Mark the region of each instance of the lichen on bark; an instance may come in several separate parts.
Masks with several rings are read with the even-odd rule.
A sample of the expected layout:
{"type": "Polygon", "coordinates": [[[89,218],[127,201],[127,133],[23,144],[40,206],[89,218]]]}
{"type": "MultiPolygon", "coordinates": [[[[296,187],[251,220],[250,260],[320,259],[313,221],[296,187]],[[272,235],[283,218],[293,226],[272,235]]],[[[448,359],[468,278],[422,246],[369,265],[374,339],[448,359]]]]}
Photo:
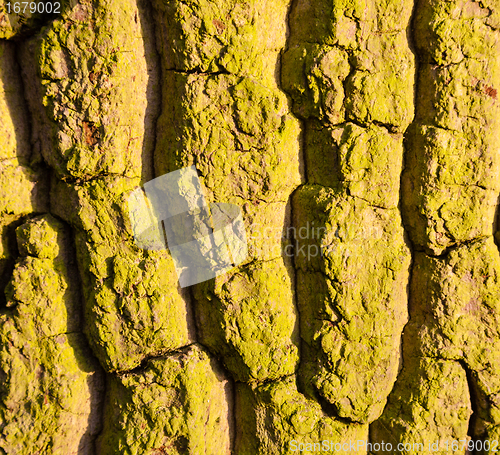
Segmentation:
{"type": "Polygon", "coordinates": [[[301,318],[301,337],[303,341],[301,379],[302,387],[311,398],[317,392],[333,406],[337,416],[357,422],[371,422],[381,414],[387,397],[397,376],[401,332],[407,320],[406,295],[410,258],[398,209],[400,176],[403,156],[403,134],[413,115],[414,59],[406,38],[406,29],[411,13],[411,2],[337,2],[333,6],[323,1],[308,2],[298,0],[291,12],[291,34],[283,60],[282,84],[293,100],[293,112],[303,120],[305,129],[304,153],[307,172],[307,185],[297,191],[293,199],[294,221],[297,232],[297,251],[296,255],[298,302],[301,318]]]}
{"type": "Polygon", "coordinates": [[[196,345],[192,345],[168,357],[149,360],[140,370],[127,373],[111,379],[107,393],[104,429],[97,443],[98,453],[104,454],[127,453],[167,453],[172,454],[199,453],[217,455],[225,455],[230,453],[232,420],[228,406],[232,396],[231,383],[217,364],[203,349],[196,345]]]}
{"type": "Polygon", "coordinates": [[[405,170],[402,175],[402,209],[405,225],[415,249],[410,295],[410,321],[404,343],[406,360],[381,421],[374,424],[374,433],[383,437],[389,427],[397,440],[471,438],[475,440],[491,440],[498,432],[498,321],[498,249],[493,240],[498,203],[500,159],[498,133],[500,113],[496,92],[500,79],[498,60],[498,6],[492,3],[420,1],[415,5],[414,34],[419,63],[415,121],[408,130],[405,170]],[[432,381],[441,381],[447,389],[438,393],[432,387],[432,381]],[[409,392],[412,399],[406,407],[399,404],[409,392]],[[448,397],[444,396],[453,386],[458,389],[448,397]],[[440,370],[439,364],[455,371],[440,370]],[[429,414],[421,414],[422,406],[429,414]],[[451,379],[455,384],[446,386],[451,379]]]}
{"type": "Polygon", "coordinates": [[[51,453],[56,454],[79,453],[86,454],[92,451],[93,440],[100,430],[100,405],[103,395],[103,380],[100,369],[89,351],[85,338],[81,332],[80,301],[78,281],[75,282],[68,229],[49,215],[34,218],[17,228],[17,241],[21,258],[17,261],[6,291],[8,309],[0,314],[0,375],[2,382],[0,389],[0,418],[2,425],[0,448],[6,453],[51,453]]]}
{"type": "Polygon", "coordinates": [[[497,0],[381,0],[151,0],[63,0],[60,16],[39,18],[5,16],[6,1],[0,0],[0,294],[0,454],[265,454],[313,453],[325,441],[339,453],[368,452],[363,442],[424,443],[423,453],[448,453],[442,442],[464,439],[493,440],[500,437],[500,346],[499,165],[500,9],[497,0]],[[231,203],[241,209],[248,246],[247,260],[226,274],[181,290],[170,251],[144,249],[135,240],[127,209],[128,194],[155,178],[194,164],[208,203],[231,203]],[[427,444],[442,441],[437,451],[427,444]]]}
{"type": "Polygon", "coordinates": [[[249,252],[248,263],[211,282],[195,286],[194,296],[199,340],[222,358],[225,365],[235,378],[243,381],[276,379],[295,372],[298,356],[292,270],[289,259],[284,255],[282,234],[289,220],[288,197],[301,181],[299,170],[299,124],[290,113],[287,98],[277,85],[276,74],[279,53],[285,43],[287,2],[253,1],[243,4],[221,1],[216,2],[196,1],[189,5],[199,16],[199,21],[184,13],[189,6],[181,2],[165,2],[158,0],[155,4],[159,20],[157,33],[164,74],[163,93],[164,110],[159,118],[155,160],[157,172],[161,174],[194,164],[206,189],[206,201],[227,202],[240,205],[248,234],[249,252]],[[267,25],[274,19],[279,26],[271,28],[267,25]]]}

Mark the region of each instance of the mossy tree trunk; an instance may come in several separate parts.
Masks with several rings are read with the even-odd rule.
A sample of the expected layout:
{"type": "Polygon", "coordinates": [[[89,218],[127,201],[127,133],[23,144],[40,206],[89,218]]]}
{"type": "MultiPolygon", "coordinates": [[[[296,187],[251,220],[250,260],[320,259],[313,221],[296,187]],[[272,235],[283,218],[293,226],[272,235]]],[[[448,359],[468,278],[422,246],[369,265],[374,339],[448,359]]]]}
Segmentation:
{"type": "Polygon", "coordinates": [[[448,453],[454,440],[489,440],[489,453],[500,438],[500,265],[498,225],[500,182],[500,6],[499,0],[99,0],[62,0],[59,15],[15,14],[6,0],[0,2],[0,454],[130,454],[255,455],[313,453],[320,447],[341,453],[383,452],[416,453],[413,444],[423,443],[422,453],[448,453]],[[248,257],[244,263],[223,276],[185,289],[180,288],[169,250],[149,251],[137,248],[128,216],[127,195],[153,178],[192,165],[196,165],[208,202],[233,203],[242,209],[248,241],[248,257]]]}

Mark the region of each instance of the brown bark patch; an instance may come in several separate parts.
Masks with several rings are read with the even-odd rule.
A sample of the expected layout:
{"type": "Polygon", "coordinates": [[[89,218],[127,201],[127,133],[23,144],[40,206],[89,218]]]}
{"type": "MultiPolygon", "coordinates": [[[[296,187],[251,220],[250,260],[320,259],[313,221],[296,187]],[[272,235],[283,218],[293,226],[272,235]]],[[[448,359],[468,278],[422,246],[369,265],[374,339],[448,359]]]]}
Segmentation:
{"type": "Polygon", "coordinates": [[[496,100],[497,98],[497,90],[490,86],[485,86],[485,93],[492,98],[496,100]]]}
{"type": "Polygon", "coordinates": [[[98,142],[98,131],[97,129],[92,123],[88,122],[83,122],[83,129],[85,141],[87,145],[92,146],[96,145],[98,142]]]}
{"type": "Polygon", "coordinates": [[[218,34],[221,34],[226,28],[225,24],[222,21],[214,19],[213,22],[213,23],[217,30],[218,34]]]}

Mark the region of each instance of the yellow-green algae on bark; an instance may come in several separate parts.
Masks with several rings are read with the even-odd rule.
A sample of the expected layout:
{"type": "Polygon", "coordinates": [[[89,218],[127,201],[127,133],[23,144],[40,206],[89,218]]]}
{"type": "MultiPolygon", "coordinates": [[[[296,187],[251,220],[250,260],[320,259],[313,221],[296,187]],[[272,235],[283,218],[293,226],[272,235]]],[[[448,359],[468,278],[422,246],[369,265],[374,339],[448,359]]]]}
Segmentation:
{"type": "MultiPolygon", "coordinates": [[[[389,432],[396,441],[430,441],[471,437],[475,440],[494,440],[499,436],[500,289],[499,285],[500,257],[493,238],[500,185],[500,109],[496,92],[500,84],[500,12],[498,2],[440,1],[419,1],[416,6],[414,35],[419,59],[417,102],[415,123],[409,128],[407,157],[402,178],[404,221],[416,250],[410,292],[410,322],[405,331],[403,371],[397,382],[381,419],[373,424],[372,431],[375,440],[386,439],[389,432]],[[469,420],[471,405],[474,412],[469,420]]],[[[435,453],[427,447],[424,453],[435,453]]],[[[440,446],[441,454],[447,449],[440,446]]]]}
{"type": "MultiPolygon", "coordinates": [[[[18,48],[31,115],[27,117],[12,43],[0,42],[0,275],[0,289],[8,278],[7,303],[0,316],[0,453],[92,453],[103,403],[104,427],[97,442],[97,453],[294,454],[293,443],[362,441],[408,443],[472,437],[499,439],[499,253],[492,237],[499,193],[498,2],[417,0],[413,26],[419,62],[417,87],[408,26],[413,2],[340,0],[250,1],[223,0],[81,1],[65,2],[63,15],[18,48]],[[135,245],[125,209],[128,192],[154,177],[193,164],[198,168],[208,201],[236,203],[243,210],[249,246],[248,262],[230,273],[181,294],[169,251],[142,251],[135,245]],[[83,296],[85,331],[100,362],[109,373],[106,400],[102,400],[98,370],[81,332],[79,300],[83,296]],[[407,316],[407,289],[410,255],[399,211],[415,248],[410,294],[410,321],[400,339],[407,316]],[[49,211],[46,179],[50,176],[50,211],[69,225],[48,216],[28,218],[49,211]],[[63,237],[74,237],[74,247],[57,248],[63,237]],[[400,178],[405,154],[402,199],[400,208],[400,178]],[[417,112],[413,125],[413,103],[416,94],[417,112]],[[83,283],[79,288],[74,260],[83,283]],[[191,326],[193,309],[198,330],[191,326]]],[[[5,28],[0,16],[0,36],[19,39],[25,30],[5,28]]]]}
{"type": "Polygon", "coordinates": [[[293,270],[284,253],[283,234],[289,222],[288,198],[301,181],[299,170],[299,124],[290,113],[287,98],[277,85],[276,74],[280,51],[285,46],[287,1],[253,1],[246,2],[201,0],[186,2],[156,0],[155,4],[157,23],[157,37],[163,68],[163,111],[158,123],[158,138],[155,155],[155,168],[158,175],[194,164],[206,189],[207,201],[234,203],[242,208],[249,245],[249,256],[246,264],[214,280],[196,286],[194,293],[199,341],[220,357],[233,376],[240,381],[275,379],[294,373],[298,362],[297,318],[293,290],[293,270]]]}
{"type": "Polygon", "coordinates": [[[447,248],[471,240],[492,235],[492,228],[500,190],[500,106],[497,94],[500,84],[500,53],[499,10],[497,1],[471,2],[462,0],[455,2],[432,1],[418,3],[415,20],[415,40],[420,60],[416,118],[410,130],[406,168],[403,174],[403,207],[404,216],[413,244],[433,254],[440,254],[447,248]]]}
{"type": "Polygon", "coordinates": [[[406,299],[409,259],[408,249],[403,240],[403,230],[396,210],[377,208],[364,201],[347,198],[333,189],[310,185],[296,194],[293,201],[295,209],[295,224],[299,232],[315,223],[315,236],[309,239],[299,239],[296,260],[298,271],[299,300],[301,315],[301,333],[303,341],[302,384],[310,396],[314,396],[314,387],[334,406],[339,416],[358,421],[372,421],[380,415],[398,372],[401,332],[407,319],[406,299]]]}
{"type": "Polygon", "coordinates": [[[93,440],[100,430],[100,406],[103,396],[103,381],[98,364],[93,358],[84,336],[81,332],[79,289],[72,263],[68,229],[49,215],[34,218],[17,228],[17,241],[21,258],[17,261],[6,291],[8,309],[0,312],[0,451],[5,454],[46,453],[65,455],[71,453],[91,454],[93,447],[93,440]]]}
{"type": "Polygon", "coordinates": [[[76,247],[79,266],[82,271],[83,293],[86,304],[86,327],[92,347],[107,370],[125,371],[139,366],[143,359],[185,346],[192,341],[189,325],[190,320],[185,303],[180,293],[172,259],[168,251],[144,251],[135,246],[129,225],[123,226],[123,221],[127,219],[126,195],[136,187],[138,180],[115,177],[105,177],[85,183],[69,185],[55,180],[52,186],[52,200],[62,201],[55,206],[55,212],[74,226],[76,230],[76,247]],[[77,214],[72,207],[79,207],[77,214]]]}
{"type": "MultiPolygon", "coordinates": [[[[382,417],[370,426],[370,436],[373,443],[381,442],[390,443],[393,449],[390,453],[405,454],[436,454],[443,455],[451,452],[453,441],[467,440],[470,417],[472,413],[470,395],[465,371],[458,362],[421,356],[414,352],[410,354],[406,352],[403,357],[404,367],[398,378],[397,386],[390,395],[387,408],[382,417]]],[[[417,334],[413,331],[406,329],[404,340],[409,346],[413,341],[411,337],[417,334]]],[[[389,453],[381,450],[372,453],[389,453]]],[[[466,452],[459,449],[460,454],[466,452]]],[[[462,448],[463,442],[458,447],[462,448]]]]}
{"type": "Polygon", "coordinates": [[[287,377],[280,381],[258,385],[237,384],[237,392],[236,413],[240,427],[238,432],[234,454],[239,455],[264,455],[271,454],[282,455],[299,452],[306,454],[318,453],[318,446],[340,454],[357,453],[361,455],[367,453],[365,444],[368,439],[368,424],[342,423],[325,413],[317,401],[307,398],[298,391],[294,377],[287,377]],[[255,410],[249,414],[248,409],[255,410]]]}
{"type": "Polygon", "coordinates": [[[98,454],[165,454],[180,455],[189,454],[227,455],[231,453],[230,429],[232,424],[229,406],[232,395],[232,385],[219,365],[198,345],[194,344],[168,357],[160,357],[150,360],[139,370],[111,378],[107,392],[104,430],[97,442],[98,454]]]}
{"type": "Polygon", "coordinates": [[[74,228],[79,266],[84,286],[85,325],[91,346],[107,371],[122,371],[137,367],[146,357],[160,354],[189,344],[192,340],[188,327],[188,316],[185,301],[179,290],[172,260],[168,251],[154,252],[143,251],[135,245],[127,213],[127,194],[142,183],[152,178],[152,150],[154,142],[154,123],[158,108],[154,94],[159,88],[151,19],[144,4],[130,0],[93,2],[83,1],[68,8],[61,19],[55,21],[39,35],[26,43],[23,50],[23,68],[34,120],[35,140],[40,143],[43,156],[54,171],[52,182],[52,208],[55,214],[68,221],[74,228]]]}
{"type": "Polygon", "coordinates": [[[109,1],[102,0],[98,2],[83,1],[67,8],[62,18],[53,22],[34,38],[25,42],[21,61],[24,73],[29,73],[26,82],[29,98],[33,98],[33,116],[44,159],[56,172],[58,177],[67,180],[86,180],[103,175],[115,175],[146,179],[151,177],[149,150],[154,142],[152,124],[157,104],[153,98],[148,107],[148,95],[157,85],[156,60],[151,56],[152,46],[151,25],[146,23],[144,7],[131,0],[109,1]]]}
{"type": "MultiPolygon", "coordinates": [[[[495,440],[500,424],[500,330],[500,256],[492,237],[453,249],[445,258],[432,258],[423,253],[416,254],[410,291],[411,321],[405,329],[404,348],[404,367],[382,417],[371,427],[376,440],[386,439],[389,432],[400,442],[423,442],[428,441],[462,439],[469,435],[476,439],[495,440]],[[474,398],[474,412],[469,432],[469,417],[472,413],[469,396],[474,398]]],[[[441,454],[446,452],[445,446],[440,446],[441,454]]]]}
{"type": "Polygon", "coordinates": [[[407,300],[406,287],[410,262],[410,251],[406,243],[399,211],[399,182],[403,158],[403,133],[413,119],[414,60],[407,38],[407,30],[412,8],[412,1],[343,1],[335,2],[298,0],[292,9],[290,22],[291,34],[283,59],[282,76],[283,86],[293,99],[293,112],[303,120],[305,130],[304,149],[307,184],[296,192],[293,199],[294,223],[297,241],[296,262],[302,346],[300,385],[310,398],[315,397],[317,392],[332,405],[338,416],[351,421],[371,422],[381,414],[398,372],[400,336],[407,319],[407,300]]]}
{"type": "Polygon", "coordinates": [[[29,142],[30,134],[27,111],[23,97],[23,91],[19,79],[19,69],[15,61],[15,48],[13,44],[0,40],[0,286],[3,287],[9,278],[15,255],[15,239],[14,230],[21,222],[22,217],[33,212],[45,212],[48,207],[47,189],[45,185],[45,180],[37,165],[37,155],[33,153],[29,142]]]}

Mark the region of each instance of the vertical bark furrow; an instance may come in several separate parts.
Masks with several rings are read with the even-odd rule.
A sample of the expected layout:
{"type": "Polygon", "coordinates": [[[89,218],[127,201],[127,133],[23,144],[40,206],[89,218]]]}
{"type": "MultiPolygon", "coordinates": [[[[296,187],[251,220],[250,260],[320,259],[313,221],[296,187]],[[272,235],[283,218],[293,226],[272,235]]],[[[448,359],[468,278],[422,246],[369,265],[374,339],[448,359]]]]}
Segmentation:
{"type": "Polygon", "coordinates": [[[91,346],[107,371],[122,371],[138,367],[145,358],[185,346],[192,341],[189,333],[185,300],[178,289],[172,260],[167,251],[143,251],[136,247],[128,219],[127,193],[151,178],[155,123],[158,107],[158,69],[151,18],[145,5],[131,0],[117,2],[83,2],[66,10],[62,17],[24,46],[23,62],[34,120],[36,141],[40,143],[43,156],[56,173],[52,183],[51,204],[53,212],[75,227],[77,254],[84,285],[85,324],[91,346]],[[33,60],[41,64],[37,69],[33,64],[33,60]]]}
{"type": "MultiPolygon", "coordinates": [[[[162,356],[193,342],[184,292],[179,289],[171,257],[167,251],[142,251],[135,244],[128,218],[127,197],[129,192],[152,177],[156,119],[160,100],[157,59],[150,13],[145,2],[125,1],[117,2],[83,2],[66,10],[62,18],[24,45],[23,54],[24,71],[34,122],[34,142],[40,145],[43,156],[54,171],[51,194],[51,210],[74,226],[78,265],[82,276],[85,307],[85,327],[91,346],[105,369],[110,372],[135,371],[129,375],[109,375],[103,427],[96,445],[97,453],[113,453],[124,450],[139,454],[154,451],[174,450],[178,453],[229,453],[231,438],[229,409],[232,397],[230,384],[213,359],[197,347],[186,348],[184,355],[162,356]],[[173,363],[177,356],[180,370],[175,375],[173,363]],[[129,425],[130,420],[142,422],[139,427],[129,425]],[[121,408],[125,396],[128,408],[121,408]],[[38,68],[32,64],[33,59],[40,64],[38,68]],[[203,394],[198,389],[205,383],[203,394]]],[[[93,403],[95,412],[101,407],[93,403]]]]}
{"type": "MultiPolygon", "coordinates": [[[[14,2],[0,0],[0,39],[5,40],[20,40],[36,32],[46,23],[58,15],[61,8],[53,5],[57,2],[49,2],[52,4],[45,9],[45,3],[38,8],[38,4],[32,5],[30,3],[14,2]]],[[[68,0],[61,0],[58,4],[63,4],[68,0]]]]}
{"type": "Polygon", "coordinates": [[[500,152],[500,8],[497,0],[61,0],[61,15],[6,14],[7,1],[0,2],[0,454],[103,454],[282,455],[299,452],[368,453],[366,442],[392,444],[392,453],[451,453],[454,439],[500,441],[500,254],[499,250],[500,152]],[[230,272],[183,290],[170,249],[149,251],[134,237],[137,219],[129,220],[129,207],[141,216],[148,208],[128,206],[128,194],[155,178],[192,165],[196,166],[207,203],[230,203],[242,209],[249,257],[230,272]]]}
{"type": "Polygon", "coordinates": [[[102,372],[88,347],[85,337],[81,331],[80,293],[69,236],[69,229],[50,215],[44,215],[33,218],[16,229],[19,256],[6,291],[8,310],[0,315],[0,376],[2,380],[0,391],[0,420],[2,424],[0,448],[9,454],[47,453],[60,454],[74,453],[93,454],[93,440],[101,428],[100,404],[103,398],[102,372]]]}
{"type": "Polygon", "coordinates": [[[294,225],[298,242],[296,257],[299,307],[301,315],[301,336],[304,342],[301,375],[301,387],[311,398],[317,393],[332,406],[337,416],[353,421],[370,422],[379,416],[397,375],[401,332],[407,320],[406,288],[410,261],[410,251],[406,245],[399,210],[399,184],[403,155],[403,133],[413,117],[414,60],[407,41],[406,31],[412,10],[411,2],[331,3],[320,1],[298,1],[291,16],[291,35],[283,66],[283,84],[294,100],[293,110],[305,123],[305,157],[307,165],[307,184],[294,195],[294,225]]]}
{"type": "Polygon", "coordinates": [[[6,307],[0,313],[0,452],[20,454],[38,452],[92,454],[93,439],[99,430],[99,402],[102,398],[102,377],[98,366],[88,349],[85,338],[81,332],[79,287],[74,275],[74,264],[68,228],[49,215],[33,217],[36,213],[47,212],[49,204],[47,177],[36,149],[31,148],[29,117],[23,97],[24,91],[15,57],[17,48],[12,44],[0,41],[0,153],[1,181],[0,204],[2,247],[0,259],[1,289],[6,307]]]}
{"type": "Polygon", "coordinates": [[[366,446],[358,445],[358,441],[366,442],[368,438],[368,425],[341,421],[325,413],[320,404],[315,400],[307,397],[298,390],[295,375],[281,380],[254,386],[242,383],[237,383],[237,401],[238,429],[235,455],[261,455],[272,454],[283,455],[293,453],[337,452],[343,454],[353,451],[360,454],[366,453],[366,446]]]}
{"type": "Polygon", "coordinates": [[[289,223],[288,197],[300,182],[299,165],[299,124],[290,114],[286,96],[279,89],[276,78],[279,53],[285,44],[287,1],[270,2],[199,1],[189,2],[157,0],[155,4],[158,18],[157,35],[164,73],[163,82],[163,111],[158,124],[158,138],[155,156],[157,175],[195,164],[205,188],[207,202],[233,203],[241,208],[245,222],[249,254],[243,265],[223,276],[195,286],[194,292],[199,341],[220,357],[235,379],[242,381],[275,379],[294,373],[298,359],[292,268],[284,252],[286,244],[283,238],[289,223]]]}
{"type": "Polygon", "coordinates": [[[462,1],[454,3],[433,1],[428,4],[418,4],[415,20],[415,40],[419,57],[419,93],[417,97],[416,119],[409,131],[409,151],[403,179],[403,214],[412,240],[416,247],[432,255],[441,255],[448,249],[474,240],[491,236],[500,190],[500,160],[498,131],[500,127],[500,107],[497,96],[500,75],[498,31],[494,29],[496,3],[462,1]]]}
{"type": "Polygon", "coordinates": [[[141,370],[110,377],[106,400],[105,425],[97,446],[99,455],[126,453],[141,455],[148,453],[226,455],[230,455],[233,431],[231,416],[232,397],[233,393],[231,381],[206,351],[196,343],[167,357],[160,357],[149,360],[141,370]]]}
{"type": "Polygon", "coordinates": [[[500,142],[498,138],[500,109],[495,90],[500,86],[498,2],[447,1],[417,2],[414,33],[419,59],[419,86],[415,121],[409,129],[407,158],[403,175],[403,217],[416,252],[412,276],[410,306],[410,322],[405,330],[403,369],[381,419],[372,426],[372,435],[377,440],[387,439],[389,434],[397,442],[427,444],[438,439],[442,441],[437,453],[446,453],[445,441],[470,437],[494,440],[499,434],[499,404],[500,368],[498,356],[500,349],[500,255],[493,238],[500,186],[500,142]],[[473,408],[476,415],[470,420],[473,408]]]}
{"type": "Polygon", "coordinates": [[[39,164],[39,158],[36,153],[32,153],[30,141],[30,132],[27,109],[24,100],[23,86],[19,81],[19,70],[16,60],[16,45],[0,40],[0,195],[0,294],[0,306],[5,306],[3,290],[11,275],[17,250],[14,229],[22,223],[22,218],[34,212],[42,213],[48,210],[47,181],[39,164]]]}

